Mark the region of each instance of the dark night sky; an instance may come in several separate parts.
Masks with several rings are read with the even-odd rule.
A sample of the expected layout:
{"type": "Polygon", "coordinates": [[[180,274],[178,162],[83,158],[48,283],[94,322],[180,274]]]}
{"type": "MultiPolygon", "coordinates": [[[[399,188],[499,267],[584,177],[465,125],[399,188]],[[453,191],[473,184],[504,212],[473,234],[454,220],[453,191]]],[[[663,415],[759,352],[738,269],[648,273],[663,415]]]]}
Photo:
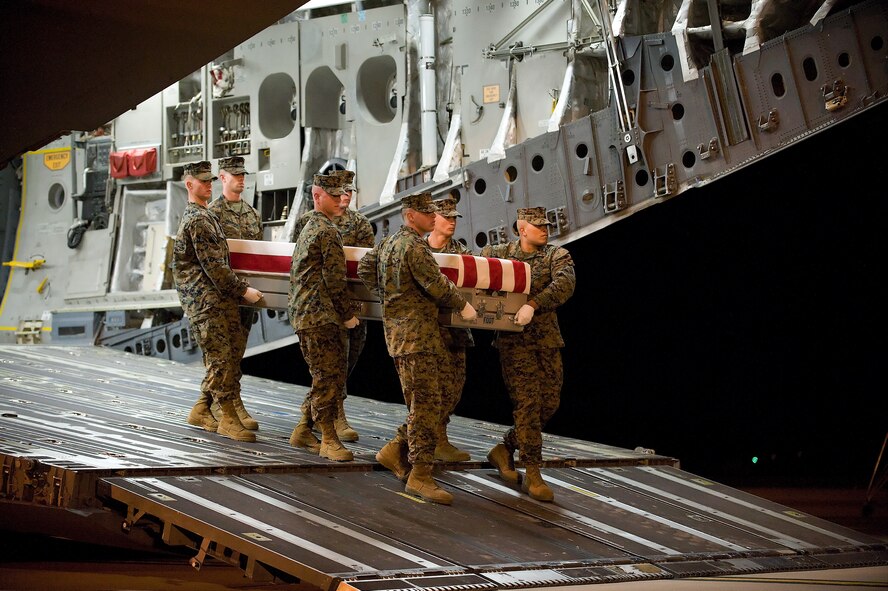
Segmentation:
{"type": "MultiPolygon", "coordinates": [[[[885,370],[885,246],[888,106],[882,105],[702,188],[692,190],[566,246],[576,261],[578,280],[576,294],[559,312],[564,338],[565,383],[560,410],[545,431],[628,448],[641,445],[681,459],[683,469],[735,486],[866,486],[888,427],[885,370]]],[[[468,354],[468,381],[457,414],[509,424],[510,408],[488,331],[475,331],[477,347],[468,354]]],[[[388,401],[401,401],[396,374],[386,353],[379,323],[372,323],[367,348],[349,382],[352,394],[388,401]]],[[[279,371],[268,371],[269,356],[244,361],[246,373],[305,384],[310,382],[297,346],[272,354],[279,371]]]]}

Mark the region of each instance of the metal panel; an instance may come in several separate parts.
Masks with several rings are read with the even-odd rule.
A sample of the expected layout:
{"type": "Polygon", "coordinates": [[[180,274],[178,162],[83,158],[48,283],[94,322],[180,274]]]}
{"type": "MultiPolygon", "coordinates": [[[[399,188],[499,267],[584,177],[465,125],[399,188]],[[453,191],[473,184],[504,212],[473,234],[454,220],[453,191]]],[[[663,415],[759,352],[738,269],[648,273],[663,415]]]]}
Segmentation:
{"type": "Polygon", "coordinates": [[[255,173],[257,191],[294,187],[298,184],[300,172],[299,164],[302,147],[300,140],[298,112],[300,93],[299,27],[296,21],[275,24],[233,49],[234,60],[242,59],[242,66],[235,66],[236,77],[231,96],[248,96],[250,108],[250,148],[245,157],[245,165],[248,173],[255,173]],[[296,121],[291,118],[291,102],[297,109],[296,121]],[[292,125],[290,132],[283,134],[288,124],[292,125]]]}
{"type": "Polygon", "coordinates": [[[862,9],[852,8],[851,13],[855,27],[859,35],[858,43],[870,88],[878,92],[880,96],[888,91],[888,70],[884,66],[888,53],[888,5],[883,2],[871,2],[862,9]]]}
{"type": "MultiPolygon", "coordinates": [[[[830,113],[823,105],[824,100],[821,86],[839,83],[847,89],[845,94],[847,102],[844,107],[838,109],[840,116],[849,116],[866,103],[865,99],[872,96],[877,88],[871,85],[867,77],[867,70],[862,66],[864,62],[864,52],[874,53],[870,47],[861,45],[861,41],[868,42],[860,38],[855,19],[848,13],[834,15],[829,19],[830,31],[829,35],[822,35],[818,37],[822,57],[820,66],[824,71],[816,90],[821,102],[821,112],[825,114],[830,113]]],[[[888,24],[884,19],[883,27],[888,24]]]]}
{"type": "Polygon", "coordinates": [[[735,67],[740,80],[741,92],[744,97],[752,134],[756,141],[760,150],[767,151],[780,147],[808,129],[798,91],[797,84],[783,37],[767,43],[757,52],[735,58],[735,67]],[[769,122],[769,115],[776,112],[776,121],[769,122]]]}
{"type": "Polygon", "coordinates": [[[500,124],[509,92],[510,68],[516,68],[517,106],[517,141],[536,136],[545,131],[553,104],[552,92],[561,89],[566,61],[560,51],[530,55],[522,59],[508,60],[491,59],[479,60],[478,56],[495,43],[505,39],[503,49],[520,42],[526,47],[553,44],[565,41],[565,25],[570,13],[570,4],[565,2],[551,2],[534,17],[522,25],[544,2],[529,2],[481,3],[468,0],[452,2],[453,64],[461,85],[461,112],[466,123],[462,130],[462,141],[469,159],[474,161],[486,158],[500,124]]]}
{"type": "Polygon", "coordinates": [[[187,425],[185,418],[203,378],[203,368],[95,347],[0,346],[0,493],[0,514],[24,507],[46,516],[41,525],[52,535],[53,513],[65,508],[68,528],[81,515],[82,539],[108,538],[106,525],[88,517],[97,510],[118,512],[124,529],[195,549],[194,567],[211,557],[241,568],[251,578],[286,575],[331,591],[343,580],[361,591],[416,588],[446,591],[656,579],[888,564],[886,543],[677,470],[669,458],[544,434],[544,478],[556,489],[556,503],[540,503],[504,483],[483,459],[487,449],[500,440],[506,427],[455,417],[448,428],[450,439],[472,453],[472,461],[437,466],[439,483],[455,492],[454,506],[432,505],[404,492],[404,484],[376,463],[373,456],[404,420],[404,406],[349,397],[350,422],[361,432],[361,441],[347,444],[357,455],[355,462],[331,462],[287,444],[306,388],[246,377],[242,380],[244,400],[261,424],[257,443],[237,442],[187,425]]]}
{"type": "MultiPolygon", "coordinates": [[[[320,158],[319,166],[326,159],[336,157],[355,159],[357,167],[357,206],[377,202],[389,169],[387,158],[395,153],[403,116],[401,99],[406,93],[406,69],[404,47],[406,43],[405,8],[402,4],[381,7],[311,19],[300,22],[301,97],[301,121],[304,126],[340,130],[338,136],[316,150],[309,158],[320,158]],[[390,111],[380,94],[392,89],[396,91],[396,108],[390,111]],[[343,115],[339,109],[341,98],[345,101],[343,115]]],[[[300,154],[292,154],[289,166],[298,167],[300,154]]]]}
{"type": "Polygon", "coordinates": [[[195,533],[219,539],[221,532],[241,541],[237,546],[227,540],[226,545],[245,554],[259,557],[263,554],[254,550],[255,546],[276,557],[264,560],[269,564],[303,578],[308,578],[298,570],[303,567],[335,577],[351,577],[387,571],[420,573],[461,570],[447,560],[419,551],[408,543],[369,530],[342,511],[335,497],[326,497],[318,506],[290,496],[294,489],[318,490],[322,481],[345,495],[356,512],[371,513],[371,502],[359,492],[379,485],[355,480],[391,478],[380,474],[331,474],[305,481],[294,474],[277,481],[284,493],[269,488],[265,479],[260,478],[261,486],[243,478],[229,477],[110,478],[105,481],[111,485],[111,496],[117,500],[134,504],[160,518],[192,531],[199,524],[209,526],[195,533]],[[280,482],[292,482],[292,489],[280,482]]]}
{"type": "MultiPolygon", "coordinates": [[[[270,472],[312,472],[329,469],[333,462],[288,445],[289,436],[301,413],[299,408],[308,388],[245,376],[241,380],[244,403],[261,425],[256,443],[238,442],[187,424],[186,417],[197,395],[204,372],[202,365],[187,365],[100,347],[30,347],[0,346],[0,452],[17,466],[8,484],[7,498],[35,497],[57,505],[74,507],[91,501],[73,489],[91,486],[92,478],[117,474],[149,476],[153,475],[270,472]],[[60,494],[44,476],[55,469],[75,488],[60,494]]],[[[347,444],[358,459],[336,466],[339,471],[369,471],[375,466],[375,453],[392,437],[407,415],[403,404],[384,403],[360,398],[358,388],[348,396],[349,421],[361,434],[360,441],[347,444]]],[[[676,460],[545,434],[544,449],[546,465],[628,465],[673,464],[676,460]]],[[[466,467],[480,467],[488,450],[501,440],[506,427],[455,416],[448,427],[453,441],[469,452],[474,460],[457,464],[466,467]]]]}
{"type": "Polygon", "coordinates": [[[601,477],[618,485],[633,488],[647,495],[673,503],[684,510],[691,510],[747,531],[791,550],[810,553],[816,550],[833,551],[854,547],[883,548],[884,542],[815,517],[671,467],[639,467],[635,468],[584,468],[579,471],[601,477]]]}
{"type": "MultiPolygon", "coordinates": [[[[858,540],[843,549],[819,545],[818,530],[811,529],[772,539],[766,530],[743,526],[747,514],[793,511],[724,486],[703,501],[692,489],[684,501],[673,492],[670,482],[702,480],[675,469],[545,469],[544,476],[556,489],[557,503],[538,503],[502,484],[492,470],[438,473],[436,478],[455,493],[452,507],[427,503],[402,492],[403,484],[386,472],[299,474],[104,479],[102,488],[112,498],[127,505],[132,526],[143,511],[186,534],[179,540],[202,548],[196,560],[203,560],[205,548],[216,548],[217,558],[229,551],[324,588],[341,579],[364,591],[411,588],[444,589],[575,585],[590,582],[758,573],[786,570],[825,570],[835,565],[860,567],[888,563],[885,544],[853,532],[858,540]],[[651,475],[670,478],[662,490],[638,484],[651,475]],[[715,508],[724,498],[737,503],[729,513],[715,508]]],[[[782,528],[791,521],[771,525],[782,528]]]]}
{"type": "MultiPolygon", "coordinates": [[[[493,504],[470,491],[456,490],[453,506],[447,507],[423,502],[403,492],[403,484],[388,473],[341,474],[327,479],[317,479],[307,475],[251,475],[247,479],[273,489],[284,491],[309,504],[319,507],[329,507],[348,522],[385,533],[454,564],[473,569],[498,569],[510,564],[519,563],[529,566],[550,566],[562,564],[627,562],[635,558],[574,531],[552,526],[544,520],[517,514],[510,507],[493,504]]],[[[451,473],[442,473],[439,478],[446,484],[451,473]]]]}

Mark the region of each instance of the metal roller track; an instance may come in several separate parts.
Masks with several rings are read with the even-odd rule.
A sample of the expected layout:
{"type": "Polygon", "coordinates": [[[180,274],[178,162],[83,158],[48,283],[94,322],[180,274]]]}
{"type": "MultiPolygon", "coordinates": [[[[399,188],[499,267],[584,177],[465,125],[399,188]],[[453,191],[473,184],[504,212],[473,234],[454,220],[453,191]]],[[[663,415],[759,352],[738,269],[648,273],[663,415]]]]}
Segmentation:
{"type": "MultiPolygon", "coordinates": [[[[403,405],[379,402],[352,395],[348,398],[349,420],[361,434],[361,440],[347,445],[356,453],[356,462],[337,464],[288,446],[289,435],[299,418],[299,408],[308,388],[247,376],[242,379],[242,398],[261,426],[256,443],[240,443],[186,424],[187,415],[198,394],[204,368],[96,347],[3,346],[0,355],[0,453],[38,461],[45,465],[104,474],[142,475],[188,473],[313,470],[318,468],[344,470],[372,470],[375,454],[393,434],[406,415],[403,405]]],[[[674,465],[673,458],[649,455],[573,439],[545,435],[545,461],[552,465],[674,465]]],[[[505,427],[454,416],[449,430],[452,439],[471,453],[473,460],[463,466],[482,466],[487,452],[501,437],[505,427]]]]}
{"type": "Polygon", "coordinates": [[[285,573],[327,589],[343,583],[365,591],[411,588],[460,589],[519,587],[772,572],[776,571],[828,569],[838,565],[862,567],[888,564],[888,550],[882,541],[720,485],[711,492],[691,491],[687,499],[672,498],[675,480],[704,481],[681,471],[661,466],[595,469],[544,469],[544,478],[554,486],[556,503],[538,503],[501,482],[492,470],[445,471],[435,476],[455,495],[452,507],[430,504],[403,493],[403,485],[387,472],[272,474],[221,476],[104,479],[102,488],[109,497],[130,507],[130,516],[142,511],[187,532],[194,545],[224,559],[226,552],[257,560],[264,571],[285,573]],[[629,484],[653,477],[672,481],[663,493],[629,484]],[[701,502],[714,494],[722,502],[709,504],[701,502]]]}
{"type": "Polygon", "coordinates": [[[539,503],[501,481],[483,458],[506,427],[455,416],[448,430],[452,440],[472,454],[471,462],[437,465],[436,478],[456,496],[452,507],[427,504],[403,492],[403,484],[376,463],[374,455],[404,419],[404,406],[349,396],[349,417],[362,439],[347,446],[357,454],[354,462],[333,463],[287,444],[307,388],[244,376],[242,384],[244,402],[261,424],[257,443],[237,442],[187,425],[186,416],[198,393],[203,368],[100,348],[0,346],[0,457],[2,461],[0,512],[7,527],[41,523],[44,533],[105,540],[115,544],[157,541],[193,549],[195,568],[211,557],[236,566],[255,579],[294,578],[323,589],[378,591],[401,589],[494,589],[712,576],[888,565],[888,549],[884,542],[679,470],[675,459],[549,435],[544,435],[544,476],[556,492],[556,503],[539,503]]]}

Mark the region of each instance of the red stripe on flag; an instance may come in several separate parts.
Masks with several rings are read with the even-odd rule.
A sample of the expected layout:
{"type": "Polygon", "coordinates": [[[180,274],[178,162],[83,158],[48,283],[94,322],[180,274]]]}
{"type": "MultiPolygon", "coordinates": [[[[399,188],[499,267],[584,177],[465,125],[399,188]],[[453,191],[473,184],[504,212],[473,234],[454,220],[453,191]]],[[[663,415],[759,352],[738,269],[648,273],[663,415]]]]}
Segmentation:
{"type": "Polygon", "coordinates": [[[495,291],[500,291],[502,288],[503,273],[501,260],[493,258],[487,258],[489,269],[489,289],[495,291]]]}
{"type": "Polygon", "coordinates": [[[346,260],[346,278],[358,279],[358,275],[357,271],[358,269],[359,261],[346,260]]]}
{"type": "Polygon", "coordinates": [[[461,255],[464,268],[464,276],[463,287],[476,287],[478,279],[477,267],[475,259],[472,255],[461,255]]]}
{"type": "Polygon", "coordinates": [[[231,268],[244,271],[271,273],[280,273],[289,274],[290,270],[292,257],[288,256],[262,255],[247,253],[231,252],[230,255],[231,268]]]}
{"type": "Polygon", "coordinates": [[[455,284],[458,280],[458,273],[459,275],[458,269],[454,268],[446,267],[441,267],[441,271],[449,280],[455,284]]]}
{"type": "Polygon", "coordinates": [[[512,261],[515,282],[514,289],[514,293],[524,293],[527,286],[527,276],[526,272],[527,268],[524,262],[517,261],[512,261]]]}

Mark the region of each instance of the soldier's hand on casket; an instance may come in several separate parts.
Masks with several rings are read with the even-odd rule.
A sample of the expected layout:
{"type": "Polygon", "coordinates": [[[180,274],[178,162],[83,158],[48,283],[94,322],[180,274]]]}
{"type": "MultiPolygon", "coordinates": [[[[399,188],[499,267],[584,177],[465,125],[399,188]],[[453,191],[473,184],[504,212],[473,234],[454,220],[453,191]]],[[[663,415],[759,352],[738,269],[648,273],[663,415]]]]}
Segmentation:
{"type": "Polygon", "coordinates": [[[352,316],[352,317],[344,322],[344,326],[348,329],[352,329],[356,327],[360,322],[360,321],[356,316],[352,316]]]}
{"type": "Polygon", "coordinates": [[[460,315],[462,319],[468,321],[477,318],[477,312],[471,304],[467,303],[461,311],[460,315]]]}
{"type": "Polygon", "coordinates": [[[258,290],[249,286],[246,291],[242,297],[247,303],[252,304],[257,302],[265,296],[258,290]]]}
{"type": "Polygon", "coordinates": [[[515,324],[521,326],[525,326],[530,323],[534,315],[534,309],[530,304],[525,304],[520,307],[515,316],[514,321],[515,324]]]}

